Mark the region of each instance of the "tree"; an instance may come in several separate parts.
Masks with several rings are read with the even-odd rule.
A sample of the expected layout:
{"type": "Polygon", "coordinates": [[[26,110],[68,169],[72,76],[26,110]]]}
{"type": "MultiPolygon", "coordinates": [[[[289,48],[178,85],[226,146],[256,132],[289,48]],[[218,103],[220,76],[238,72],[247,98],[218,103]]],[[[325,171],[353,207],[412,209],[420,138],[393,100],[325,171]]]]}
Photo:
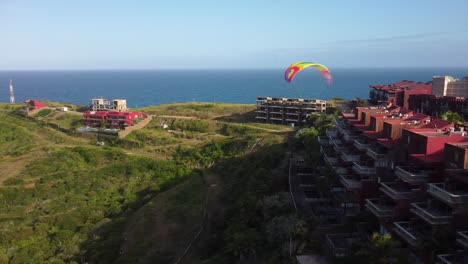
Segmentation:
{"type": "Polygon", "coordinates": [[[320,135],[324,135],[326,130],[334,127],[334,117],[335,116],[322,113],[320,114],[312,114],[308,116],[305,125],[306,127],[313,128],[317,129],[320,135]]]}
{"type": "Polygon", "coordinates": [[[444,113],[441,116],[440,115],[441,119],[452,122],[456,124],[464,124],[464,119],[456,112],[448,111],[444,113]]]}
{"type": "Polygon", "coordinates": [[[307,148],[311,146],[317,145],[318,143],[317,137],[319,136],[319,132],[316,128],[312,127],[308,128],[304,128],[300,130],[295,134],[295,138],[307,148]]]}
{"type": "Polygon", "coordinates": [[[259,233],[255,228],[251,228],[242,224],[235,224],[237,225],[230,226],[226,232],[225,237],[227,243],[227,247],[228,251],[237,256],[242,260],[243,258],[255,255],[257,250],[259,239],[259,233]]]}
{"type": "Polygon", "coordinates": [[[378,233],[374,233],[370,241],[357,251],[356,256],[361,257],[364,263],[382,264],[405,263],[405,257],[395,251],[401,244],[397,241],[392,239],[391,234],[386,234],[382,235],[378,233]]]}

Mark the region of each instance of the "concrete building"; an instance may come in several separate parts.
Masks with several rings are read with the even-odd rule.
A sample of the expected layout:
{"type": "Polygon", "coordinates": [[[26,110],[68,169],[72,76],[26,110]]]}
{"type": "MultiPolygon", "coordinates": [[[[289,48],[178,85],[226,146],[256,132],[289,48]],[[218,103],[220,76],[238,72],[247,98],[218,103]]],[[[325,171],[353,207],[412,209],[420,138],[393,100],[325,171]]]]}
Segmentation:
{"type": "Polygon", "coordinates": [[[103,98],[96,98],[91,100],[91,107],[92,111],[112,111],[125,112],[127,109],[126,99],[114,99],[111,101],[108,100],[103,98]]]}
{"type": "Polygon", "coordinates": [[[256,121],[260,122],[289,125],[293,124],[295,126],[302,126],[309,114],[316,113],[321,113],[326,111],[326,105],[327,101],[316,99],[275,98],[269,97],[257,97],[256,121]]]}
{"type": "Polygon", "coordinates": [[[461,79],[456,79],[450,76],[434,76],[432,84],[433,88],[432,90],[432,94],[438,96],[442,96],[463,97],[468,98],[468,77],[464,77],[461,79]]]}

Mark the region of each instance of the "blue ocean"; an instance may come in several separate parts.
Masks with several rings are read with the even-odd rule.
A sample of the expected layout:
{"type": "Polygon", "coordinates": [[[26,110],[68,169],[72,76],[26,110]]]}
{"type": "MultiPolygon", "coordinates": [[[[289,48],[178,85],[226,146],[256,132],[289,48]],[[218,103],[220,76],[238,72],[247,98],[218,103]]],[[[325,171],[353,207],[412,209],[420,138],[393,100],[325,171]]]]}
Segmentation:
{"type": "Polygon", "coordinates": [[[468,69],[453,68],[449,69],[424,68],[398,69],[331,69],[334,80],[333,85],[328,85],[317,72],[312,69],[307,69],[298,74],[292,83],[287,83],[284,79],[284,69],[246,70],[156,70],[80,71],[0,71],[0,102],[9,102],[9,79],[13,79],[15,97],[17,102],[33,99],[65,102],[85,105],[89,104],[92,98],[101,97],[109,99],[126,99],[129,107],[139,107],[178,102],[190,102],[194,101],[207,102],[254,103],[257,96],[287,97],[298,98],[316,98],[327,99],[335,97],[340,97],[349,99],[357,97],[368,98],[369,84],[386,84],[403,80],[411,80],[424,82],[431,81],[434,75],[449,75],[459,78],[468,75],[468,69]]]}

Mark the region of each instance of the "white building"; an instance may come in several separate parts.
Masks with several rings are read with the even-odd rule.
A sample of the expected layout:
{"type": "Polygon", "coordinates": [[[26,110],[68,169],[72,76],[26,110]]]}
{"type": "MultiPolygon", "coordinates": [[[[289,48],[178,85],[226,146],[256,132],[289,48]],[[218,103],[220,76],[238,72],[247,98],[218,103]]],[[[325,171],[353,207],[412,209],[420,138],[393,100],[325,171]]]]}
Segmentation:
{"type": "Polygon", "coordinates": [[[111,101],[101,98],[96,98],[91,100],[91,105],[92,111],[112,111],[125,112],[127,109],[126,99],[114,99],[111,101]]]}

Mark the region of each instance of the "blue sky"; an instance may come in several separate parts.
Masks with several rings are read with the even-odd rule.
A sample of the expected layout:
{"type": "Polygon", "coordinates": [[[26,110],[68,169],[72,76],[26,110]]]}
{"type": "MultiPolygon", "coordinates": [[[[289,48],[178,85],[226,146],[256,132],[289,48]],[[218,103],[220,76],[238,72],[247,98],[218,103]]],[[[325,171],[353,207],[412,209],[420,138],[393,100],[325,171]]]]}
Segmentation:
{"type": "Polygon", "coordinates": [[[154,1],[100,1],[88,0],[72,1],[50,0],[0,0],[0,70],[57,69],[114,69],[215,68],[282,68],[298,60],[317,61],[334,68],[363,67],[468,67],[468,1],[464,0],[407,0],[377,1],[305,0],[288,1],[264,0],[208,1],[202,0],[154,1]]]}

